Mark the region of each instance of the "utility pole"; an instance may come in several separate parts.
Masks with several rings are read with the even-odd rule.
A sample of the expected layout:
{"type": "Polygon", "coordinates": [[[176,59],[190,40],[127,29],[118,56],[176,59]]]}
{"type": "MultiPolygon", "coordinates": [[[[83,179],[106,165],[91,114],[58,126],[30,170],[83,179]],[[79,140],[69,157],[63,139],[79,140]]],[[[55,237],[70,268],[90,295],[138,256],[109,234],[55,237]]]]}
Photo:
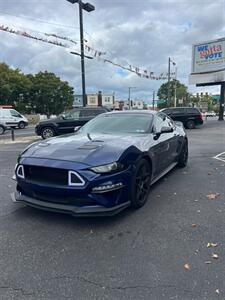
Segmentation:
{"type": "Polygon", "coordinates": [[[153,110],[155,110],[155,91],[153,91],[153,110]]]}
{"type": "Polygon", "coordinates": [[[177,94],[176,96],[177,90],[177,66],[175,69],[175,85],[174,90],[175,88],[174,93],[174,107],[178,106],[177,105],[177,94]]]}
{"type": "Polygon", "coordinates": [[[225,93],[225,82],[222,82],[221,85],[220,100],[219,115],[219,119],[217,120],[221,121],[224,121],[224,109],[225,93]]]}
{"type": "Polygon", "coordinates": [[[129,111],[131,108],[131,97],[130,99],[131,95],[131,90],[132,88],[135,89],[136,87],[128,87],[128,101],[129,111]]]}

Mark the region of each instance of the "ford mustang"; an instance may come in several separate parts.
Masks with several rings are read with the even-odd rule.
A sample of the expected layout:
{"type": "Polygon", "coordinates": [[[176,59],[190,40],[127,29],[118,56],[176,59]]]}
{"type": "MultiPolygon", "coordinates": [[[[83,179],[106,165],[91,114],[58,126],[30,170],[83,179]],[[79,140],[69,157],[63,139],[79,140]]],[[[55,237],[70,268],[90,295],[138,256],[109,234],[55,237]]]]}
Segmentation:
{"type": "Polygon", "coordinates": [[[172,121],[168,116],[161,112],[149,111],[136,111],[113,112],[105,113],[96,117],[72,134],[52,138],[34,143],[29,146],[19,155],[14,177],[17,182],[17,190],[12,196],[13,201],[21,203],[37,208],[52,211],[67,213],[76,216],[87,216],[114,215],[129,206],[136,208],[142,207],[147,201],[151,185],[176,166],[185,167],[188,159],[188,140],[185,132],[182,123],[172,121]]]}

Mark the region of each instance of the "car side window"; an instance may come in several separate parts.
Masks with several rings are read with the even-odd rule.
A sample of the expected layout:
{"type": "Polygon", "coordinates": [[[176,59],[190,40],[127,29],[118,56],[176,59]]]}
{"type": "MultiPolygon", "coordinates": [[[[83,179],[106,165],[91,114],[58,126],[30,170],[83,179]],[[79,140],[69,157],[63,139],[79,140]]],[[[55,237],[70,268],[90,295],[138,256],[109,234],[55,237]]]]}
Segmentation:
{"type": "Polygon", "coordinates": [[[184,114],[182,113],[186,112],[181,108],[179,109],[173,109],[172,111],[172,115],[184,114]]]}
{"type": "Polygon", "coordinates": [[[71,111],[66,113],[65,115],[65,119],[76,119],[80,117],[80,110],[74,110],[76,111],[71,111]]]}
{"type": "Polygon", "coordinates": [[[156,118],[154,131],[157,132],[161,132],[162,127],[170,127],[175,128],[174,123],[171,119],[171,118],[164,114],[161,113],[157,115],[156,118]]]}
{"type": "Polygon", "coordinates": [[[10,112],[11,116],[16,117],[21,117],[21,116],[16,110],[12,110],[11,108],[10,112]]]}
{"type": "Polygon", "coordinates": [[[166,116],[163,114],[158,114],[156,117],[155,124],[154,128],[155,132],[160,132],[163,126],[165,126],[165,122],[166,116]]]}
{"type": "Polygon", "coordinates": [[[103,112],[102,110],[94,109],[89,109],[87,110],[83,110],[81,114],[81,117],[94,117],[98,115],[103,112]]]}
{"type": "Polygon", "coordinates": [[[168,116],[167,115],[166,119],[168,123],[168,126],[174,128],[175,128],[175,124],[173,120],[168,116]]]}
{"type": "Polygon", "coordinates": [[[169,109],[165,109],[164,108],[163,113],[169,115],[171,114],[171,110],[169,109]]]}

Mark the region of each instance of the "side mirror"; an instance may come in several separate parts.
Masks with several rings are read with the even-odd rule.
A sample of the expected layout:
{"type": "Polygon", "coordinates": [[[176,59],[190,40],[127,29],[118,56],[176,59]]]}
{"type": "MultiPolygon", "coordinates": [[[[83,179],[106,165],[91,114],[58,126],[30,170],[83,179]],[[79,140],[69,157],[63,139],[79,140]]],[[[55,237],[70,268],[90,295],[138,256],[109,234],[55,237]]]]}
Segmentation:
{"type": "Polygon", "coordinates": [[[81,127],[82,126],[77,126],[74,128],[74,132],[77,132],[81,127]]]}
{"type": "Polygon", "coordinates": [[[161,133],[162,134],[167,133],[171,133],[175,130],[171,127],[164,126],[163,128],[162,126],[161,133]]]}

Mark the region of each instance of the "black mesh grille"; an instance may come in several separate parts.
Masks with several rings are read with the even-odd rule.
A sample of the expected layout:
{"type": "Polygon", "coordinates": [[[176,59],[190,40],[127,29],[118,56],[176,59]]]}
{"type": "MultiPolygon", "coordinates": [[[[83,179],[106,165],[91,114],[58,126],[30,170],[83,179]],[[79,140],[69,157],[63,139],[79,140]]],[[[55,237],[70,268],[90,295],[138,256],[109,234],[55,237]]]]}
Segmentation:
{"type": "Polygon", "coordinates": [[[32,166],[24,165],[25,177],[27,179],[34,182],[45,183],[57,185],[68,185],[68,170],[61,169],[55,168],[44,167],[36,166],[32,166]]]}

